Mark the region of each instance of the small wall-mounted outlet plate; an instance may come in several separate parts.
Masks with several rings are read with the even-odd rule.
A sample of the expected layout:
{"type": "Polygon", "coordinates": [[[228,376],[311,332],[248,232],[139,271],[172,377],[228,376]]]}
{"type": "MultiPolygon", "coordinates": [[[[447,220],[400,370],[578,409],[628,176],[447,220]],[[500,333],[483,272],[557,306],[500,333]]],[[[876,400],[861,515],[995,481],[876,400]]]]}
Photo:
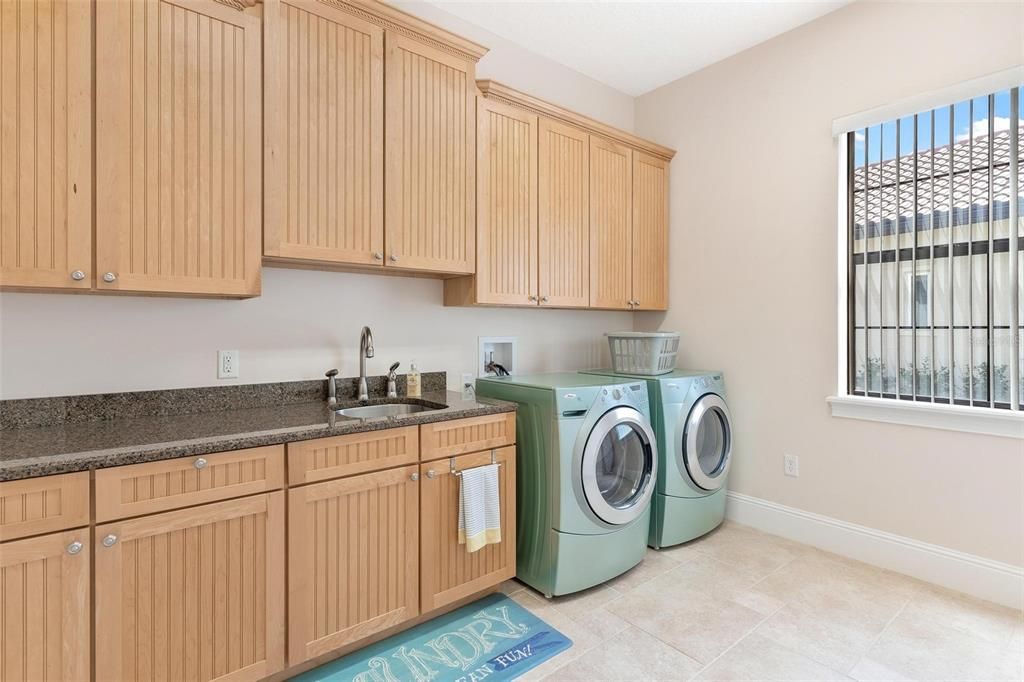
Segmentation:
{"type": "Polygon", "coordinates": [[[218,360],[217,373],[218,379],[239,378],[239,351],[235,350],[220,350],[218,353],[218,360]]]}
{"type": "Polygon", "coordinates": [[[472,373],[463,373],[462,375],[461,390],[463,399],[467,400],[471,400],[475,398],[475,375],[472,373]]]}
{"type": "Polygon", "coordinates": [[[799,477],[799,456],[790,454],[784,454],[784,475],[792,477],[799,477]]]}

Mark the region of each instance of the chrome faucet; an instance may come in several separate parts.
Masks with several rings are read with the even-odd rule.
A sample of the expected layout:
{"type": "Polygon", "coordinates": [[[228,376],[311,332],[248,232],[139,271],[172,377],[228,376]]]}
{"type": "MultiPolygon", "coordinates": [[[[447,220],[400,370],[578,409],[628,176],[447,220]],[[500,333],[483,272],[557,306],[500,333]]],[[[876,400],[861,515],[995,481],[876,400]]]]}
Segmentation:
{"type": "Polygon", "coordinates": [[[396,371],[400,364],[399,362],[395,362],[390,367],[387,377],[387,398],[397,398],[396,378],[397,379],[396,371]]]}
{"type": "Polygon", "coordinates": [[[334,408],[337,406],[338,402],[337,398],[336,379],[338,372],[336,368],[328,371],[326,375],[328,378],[328,403],[329,407],[334,408]]]}
{"type": "Polygon", "coordinates": [[[364,326],[361,331],[359,356],[360,364],[360,373],[358,385],[358,400],[363,401],[368,400],[368,394],[366,376],[365,360],[374,356],[373,338],[371,330],[368,326],[364,326]]]}

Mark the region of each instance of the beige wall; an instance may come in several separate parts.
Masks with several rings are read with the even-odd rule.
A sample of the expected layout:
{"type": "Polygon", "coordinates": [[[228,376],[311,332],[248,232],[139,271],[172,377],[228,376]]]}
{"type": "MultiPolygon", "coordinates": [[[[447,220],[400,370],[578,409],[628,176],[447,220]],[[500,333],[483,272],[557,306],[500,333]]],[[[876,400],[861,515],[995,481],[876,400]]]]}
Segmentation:
{"type": "Polygon", "coordinates": [[[678,149],[671,178],[671,312],[637,315],[638,328],[676,329],[682,332],[682,365],[724,369],[736,428],[736,456],[729,487],[746,494],[1012,564],[1024,565],[1024,445],[1022,441],[832,418],[824,397],[836,393],[836,179],[837,151],[829,132],[833,118],[1024,63],[1024,4],[857,3],[637,99],[636,132],[678,149]],[[783,453],[800,455],[801,477],[783,477],[783,453]]]}
{"type": "MultiPolygon", "coordinates": [[[[367,364],[369,373],[384,373],[391,362],[417,360],[421,370],[447,370],[451,388],[459,384],[461,373],[476,370],[479,335],[518,336],[520,368],[529,371],[572,369],[599,364],[606,353],[603,331],[632,328],[631,314],[610,312],[444,308],[441,281],[433,280],[268,268],[264,270],[263,297],[245,301],[0,293],[0,399],[224,384],[216,378],[216,350],[239,349],[242,383],[318,378],[330,367],[339,367],[344,376],[358,373],[358,333],[366,323],[375,330],[377,356],[367,364]]],[[[620,127],[632,129],[633,98],[481,30],[429,5],[403,3],[403,9],[492,47],[478,68],[481,76],[494,78],[620,127]]]]}
{"type": "Polygon", "coordinates": [[[366,364],[369,374],[384,374],[392,361],[402,361],[403,372],[414,359],[421,370],[447,370],[451,387],[457,387],[462,372],[476,372],[479,336],[518,336],[520,368],[526,371],[548,371],[596,366],[607,353],[602,333],[610,329],[631,329],[630,314],[578,311],[443,308],[440,280],[266,268],[262,297],[242,301],[69,295],[2,294],[0,302],[0,396],[7,398],[320,378],[330,367],[338,367],[344,377],[358,374],[358,335],[363,324],[372,326],[377,354],[366,364]],[[216,350],[239,349],[241,375],[238,381],[216,380],[216,350]]]}

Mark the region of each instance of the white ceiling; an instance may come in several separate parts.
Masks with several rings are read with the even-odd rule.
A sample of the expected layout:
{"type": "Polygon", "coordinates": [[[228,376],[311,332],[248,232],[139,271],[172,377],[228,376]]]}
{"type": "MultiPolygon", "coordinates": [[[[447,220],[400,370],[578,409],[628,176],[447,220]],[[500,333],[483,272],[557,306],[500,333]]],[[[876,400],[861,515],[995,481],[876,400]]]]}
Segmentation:
{"type": "Polygon", "coordinates": [[[630,95],[637,96],[746,49],[843,6],[852,0],[765,0],[741,2],[732,0],[708,1],[671,0],[663,1],[628,0],[615,2],[588,0],[521,0],[517,1],[427,0],[446,11],[630,95]]]}

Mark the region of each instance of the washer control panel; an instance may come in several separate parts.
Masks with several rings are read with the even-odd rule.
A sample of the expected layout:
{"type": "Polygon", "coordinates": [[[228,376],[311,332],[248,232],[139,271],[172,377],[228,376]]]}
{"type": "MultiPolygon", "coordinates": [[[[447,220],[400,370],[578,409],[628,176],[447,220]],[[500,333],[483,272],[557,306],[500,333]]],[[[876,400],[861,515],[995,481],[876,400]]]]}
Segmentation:
{"type": "Polygon", "coordinates": [[[594,410],[598,410],[602,413],[615,406],[626,405],[633,407],[649,416],[649,407],[646,381],[638,381],[629,383],[600,386],[564,388],[555,393],[555,407],[560,418],[568,418],[581,417],[594,410]]]}

